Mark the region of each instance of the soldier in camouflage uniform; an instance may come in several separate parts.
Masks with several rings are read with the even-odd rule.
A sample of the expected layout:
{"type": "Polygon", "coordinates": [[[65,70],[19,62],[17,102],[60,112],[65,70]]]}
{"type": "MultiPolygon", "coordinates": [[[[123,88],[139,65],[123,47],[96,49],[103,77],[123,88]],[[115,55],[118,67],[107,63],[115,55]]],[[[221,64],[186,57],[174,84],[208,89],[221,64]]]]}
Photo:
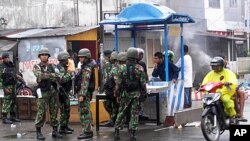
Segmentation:
{"type": "Polygon", "coordinates": [[[110,76],[110,72],[112,68],[112,65],[110,59],[112,51],[108,50],[105,50],[104,53],[104,58],[105,59],[101,60],[102,73],[103,75],[102,82],[105,83],[106,81],[108,76],[110,76]]]}
{"type": "Polygon", "coordinates": [[[137,49],[130,47],[127,52],[127,61],[126,65],[121,65],[119,70],[118,73],[117,77],[115,77],[116,84],[115,93],[118,102],[121,101],[121,103],[115,124],[115,134],[114,136],[115,140],[120,139],[119,134],[119,130],[123,128],[123,125],[125,121],[125,117],[129,109],[130,115],[130,120],[129,124],[130,132],[130,139],[131,141],[135,141],[136,139],[135,132],[137,129],[138,124],[139,108],[139,100],[141,96],[142,96],[140,91],[142,90],[146,91],[146,79],[143,67],[138,64],[137,65],[138,53],[137,49]],[[123,89],[122,93],[119,93],[121,89],[123,89]]]}
{"type": "Polygon", "coordinates": [[[0,57],[0,89],[3,89],[2,84],[2,79],[1,74],[2,76],[2,72],[3,68],[2,70],[3,66],[3,60],[1,56],[0,57]]]}
{"type": "Polygon", "coordinates": [[[41,127],[43,127],[45,121],[47,105],[49,106],[50,118],[50,123],[53,128],[52,135],[53,138],[62,138],[62,135],[58,133],[58,128],[57,130],[58,124],[57,118],[58,108],[58,95],[56,90],[57,88],[56,83],[60,77],[60,76],[57,71],[56,67],[51,64],[47,63],[50,56],[48,48],[43,48],[39,51],[38,56],[41,61],[39,64],[34,65],[33,71],[35,76],[37,77],[38,88],[37,93],[38,93],[38,97],[37,108],[38,108],[35,122],[37,137],[38,140],[44,140],[45,138],[41,132],[41,127]]]}
{"type": "Polygon", "coordinates": [[[16,85],[17,79],[21,79],[21,76],[17,75],[16,72],[15,65],[10,60],[9,55],[8,53],[4,53],[2,54],[3,64],[2,63],[1,68],[0,72],[1,72],[2,85],[4,93],[3,103],[2,110],[2,122],[5,124],[11,124],[14,122],[20,122],[20,120],[16,118],[17,107],[16,106],[17,103],[16,98],[16,85]],[[7,117],[7,114],[10,113],[10,121],[7,117]]]}
{"type": "Polygon", "coordinates": [[[57,66],[58,69],[62,79],[61,80],[59,86],[60,84],[59,93],[60,111],[60,124],[59,133],[64,134],[73,134],[71,133],[75,130],[69,128],[68,125],[69,120],[70,116],[70,99],[69,94],[72,87],[72,82],[71,78],[72,78],[71,74],[68,72],[67,71],[68,60],[69,54],[67,53],[69,52],[63,51],[58,54],[58,59],[59,63],[57,66]]]}
{"type": "MultiPolygon", "coordinates": [[[[114,67],[112,68],[111,75],[113,79],[114,83],[114,85],[116,85],[115,83],[115,79],[113,78],[118,78],[118,74],[120,67],[121,66],[126,64],[127,56],[126,57],[127,53],[125,52],[120,52],[117,57],[118,64],[114,67]]],[[[116,100],[116,98],[114,94],[114,90],[115,86],[114,86],[113,90],[113,94],[112,92],[114,98],[112,106],[112,113],[111,118],[114,123],[115,123],[119,110],[119,105],[120,105],[116,100]]],[[[122,93],[123,90],[122,90],[118,93],[122,93]]]]}
{"type": "MultiPolygon", "coordinates": [[[[114,97],[114,90],[115,84],[112,75],[113,71],[117,70],[117,53],[112,51],[110,59],[111,67],[108,67],[105,72],[106,72],[106,78],[104,86],[105,93],[107,97],[107,98],[104,102],[104,106],[107,112],[109,113],[110,117],[110,121],[105,125],[103,126],[112,127],[113,128],[116,117],[114,112],[115,108],[117,105],[116,101],[114,97]]],[[[109,66],[108,64],[107,66],[109,66]]]]}
{"type": "Polygon", "coordinates": [[[79,108],[80,122],[81,122],[83,129],[82,127],[82,132],[78,137],[78,139],[86,139],[91,138],[93,137],[92,124],[92,114],[90,108],[90,102],[92,98],[92,94],[95,88],[95,84],[94,67],[91,63],[91,54],[89,50],[85,48],[83,49],[81,49],[78,54],[79,59],[82,65],[81,68],[81,75],[82,77],[81,82],[81,86],[79,94],[78,92],[79,108]]]}

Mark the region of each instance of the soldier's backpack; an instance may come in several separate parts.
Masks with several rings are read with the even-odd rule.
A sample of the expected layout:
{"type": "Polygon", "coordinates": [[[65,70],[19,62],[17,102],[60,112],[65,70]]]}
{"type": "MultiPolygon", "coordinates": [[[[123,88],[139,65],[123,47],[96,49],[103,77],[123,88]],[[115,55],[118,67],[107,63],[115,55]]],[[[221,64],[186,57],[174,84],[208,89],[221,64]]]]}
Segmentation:
{"type": "Polygon", "coordinates": [[[131,64],[132,65],[128,64],[127,65],[127,76],[126,80],[125,89],[127,92],[131,92],[136,91],[140,89],[140,85],[139,80],[137,80],[135,72],[135,65],[131,64]]]}

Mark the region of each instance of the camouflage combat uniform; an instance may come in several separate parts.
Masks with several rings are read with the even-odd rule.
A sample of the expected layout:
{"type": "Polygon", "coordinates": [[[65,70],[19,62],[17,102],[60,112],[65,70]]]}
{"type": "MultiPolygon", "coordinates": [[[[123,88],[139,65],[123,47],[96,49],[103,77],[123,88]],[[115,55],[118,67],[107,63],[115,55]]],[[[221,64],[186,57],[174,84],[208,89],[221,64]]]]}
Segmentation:
{"type": "Polygon", "coordinates": [[[128,61],[127,61],[126,65],[121,65],[118,74],[115,78],[116,85],[115,92],[116,97],[120,98],[121,102],[119,109],[119,111],[115,124],[115,139],[119,139],[119,130],[123,128],[123,125],[125,121],[125,117],[128,112],[130,112],[130,120],[129,124],[130,132],[130,139],[134,141],[135,139],[136,141],[135,133],[136,129],[137,131],[139,116],[139,99],[141,96],[141,90],[146,90],[146,77],[144,72],[143,67],[138,64],[137,63],[138,55],[138,51],[134,48],[129,48],[127,54],[128,61]],[[122,90],[122,93],[119,92],[122,90]]]}
{"type": "MultiPolygon", "coordinates": [[[[115,86],[114,86],[111,93],[114,98],[110,101],[111,110],[110,117],[113,122],[117,121],[116,120],[119,109],[119,103],[117,103],[115,98],[114,95],[114,90],[115,86]]],[[[113,78],[118,75],[119,66],[118,64],[114,64],[114,66],[112,68],[111,73],[111,77],[113,77],[113,78]]],[[[114,79],[113,80],[115,83],[114,79]]]]}
{"type": "Polygon", "coordinates": [[[12,118],[16,118],[17,101],[16,96],[16,70],[14,64],[11,62],[7,63],[4,63],[0,66],[2,66],[1,71],[2,86],[4,93],[3,103],[2,108],[3,122],[3,124],[6,119],[7,121],[7,114],[10,113],[11,120],[12,118]],[[11,92],[7,92],[6,90],[7,89],[11,92]]]}
{"type": "Polygon", "coordinates": [[[58,126],[57,116],[58,110],[58,95],[55,86],[53,88],[52,83],[55,83],[57,80],[58,76],[59,75],[54,72],[52,64],[44,63],[40,63],[36,65],[35,65],[33,69],[34,75],[37,77],[38,83],[39,88],[41,89],[41,93],[42,97],[40,98],[38,98],[37,107],[38,109],[36,118],[35,122],[35,126],[38,127],[43,127],[45,121],[47,105],[49,106],[50,118],[51,126],[56,127],[58,126]],[[46,88],[41,88],[44,86],[39,86],[42,83],[44,83],[46,88]]]}
{"type": "Polygon", "coordinates": [[[78,111],[79,111],[80,120],[82,127],[82,132],[78,137],[78,139],[84,139],[91,138],[93,137],[92,124],[93,119],[92,118],[92,114],[90,108],[90,102],[92,98],[92,94],[95,88],[95,84],[94,67],[91,63],[90,61],[91,57],[91,54],[89,50],[85,48],[83,49],[81,49],[78,54],[78,57],[82,57],[89,60],[88,62],[84,62],[82,66],[81,67],[81,86],[79,94],[78,93],[79,98],[82,97],[83,97],[83,101],[79,102],[79,107],[78,111]]]}
{"type": "Polygon", "coordinates": [[[60,86],[59,93],[60,111],[60,128],[59,132],[62,133],[73,133],[68,131],[64,128],[68,128],[68,124],[70,116],[70,91],[72,87],[72,83],[71,78],[72,78],[71,74],[67,72],[67,66],[61,63],[60,62],[57,66],[58,69],[61,76],[60,86]]]}
{"type": "Polygon", "coordinates": [[[2,77],[3,65],[4,64],[0,64],[0,89],[3,89],[2,84],[3,80],[2,77]]]}
{"type": "Polygon", "coordinates": [[[90,79],[92,68],[93,67],[89,64],[82,66],[82,83],[80,92],[79,96],[83,96],[84,97],[84,101],[80,103],[79,107],[80,120],[83,128],[82,132],[92,132],[92,114],[90,110],[90,102],[92,97],[92,93],[88,90],[89,82],[90,84],[90,79]]]}
{"type": "MultiPolygon", "coordinates": [[[[104,85],[105,85],[111,76],[111,71],[113,66],[111,62],[107,59],[105,59],[104,62],[103,69],[104,73],[102,74],[104,74],[104,78],[103,79],[104,85]]],[[[108,112],[110,116],[111,118],[112,112],[112,102],[110,100],[106,99],[104,102],[104,106],[107,112],[108,112]]],[[[107,95],[107,92],[104,93],[107,95]]]]}
{"type": "MultiPolygon", "coordinates": [[[[58,90],[57,92],[58,87],[57,82],[61,80],[59,72],[55,65],[51,64],[48,63],[48,59],[46,62],[42,62],[42,61],[38,64],[34,65],[33,70],[33,72],[37,79],[38,86],[37,95],[38,93],[37,109],[37,113],[35,122],[37,138],[39,140],[44,140],[45,138],[41,132],[41,127],[43,127],[45,120],[46,116],[47,106],[49,106],[50,118],[50,124],[53,128],[52,134],[52,138],[60,138],[64,137],[62,135],[58,133],[58,128],[57,130],[58,124],[57,118],[58,108],[58,90]]],[[[38,56],[41,60],[41,55],[45,56],[50,57],[49,50],[48,48],[43,48],[39,50],[38,56]]]]}

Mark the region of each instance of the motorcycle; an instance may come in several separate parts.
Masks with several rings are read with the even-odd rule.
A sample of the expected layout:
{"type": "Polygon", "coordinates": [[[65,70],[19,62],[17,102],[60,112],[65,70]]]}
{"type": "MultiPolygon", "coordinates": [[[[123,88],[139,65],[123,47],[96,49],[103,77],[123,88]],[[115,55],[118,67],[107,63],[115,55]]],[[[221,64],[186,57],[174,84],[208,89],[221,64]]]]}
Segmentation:
{"type": "Polygon", "coordinates": [[[19,79],[18,81],[17,79],[16,87],[16,91],[18,96],[32,96],[32,89],[26,85],[25,81],[23,79],[19,79]]]}
{"type": "Polygon", "coordinates": [[[229,129],[230,125],[238,125],[240,121],[241,122],[239,118],[232,118],[228,117],[224,111],[223,103],[220,99],[221,95],[221,93],[217,93],[216,90],[225,86],[229,89],[230,89],[230,85],[224,85],[223,83],[219,82],[215,82],[211,83],[208,83],[204,85],[201,86],[199,91],[207,93],[203,95],[203,104],[204,110],[201,116],[201,127],[203,135],[207,141],[218,141],[220,137],[220,136],[224,131],[229,129]]]}

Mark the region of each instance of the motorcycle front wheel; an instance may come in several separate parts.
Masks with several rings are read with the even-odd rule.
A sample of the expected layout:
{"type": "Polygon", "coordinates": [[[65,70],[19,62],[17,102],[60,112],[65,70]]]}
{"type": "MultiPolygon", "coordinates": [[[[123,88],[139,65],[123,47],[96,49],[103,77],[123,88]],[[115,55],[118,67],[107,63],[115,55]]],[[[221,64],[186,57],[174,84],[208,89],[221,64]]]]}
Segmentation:
{"type": "Polygon", "coordinates": [[[17,90],[17,94],[21,96],[32,96],[32,89],[28,87],[25,87],[21,88],[17,90]]]}
{"type": "Polygon", "coordinates": [[[201,127],[203,135],[207,141],[218,141],[220,137],[220,126],[218,120],[217,121],[216,115],[212,114],[213,113],[209,113],[207,114],[203,117],[201,119],[201,127]]]}

